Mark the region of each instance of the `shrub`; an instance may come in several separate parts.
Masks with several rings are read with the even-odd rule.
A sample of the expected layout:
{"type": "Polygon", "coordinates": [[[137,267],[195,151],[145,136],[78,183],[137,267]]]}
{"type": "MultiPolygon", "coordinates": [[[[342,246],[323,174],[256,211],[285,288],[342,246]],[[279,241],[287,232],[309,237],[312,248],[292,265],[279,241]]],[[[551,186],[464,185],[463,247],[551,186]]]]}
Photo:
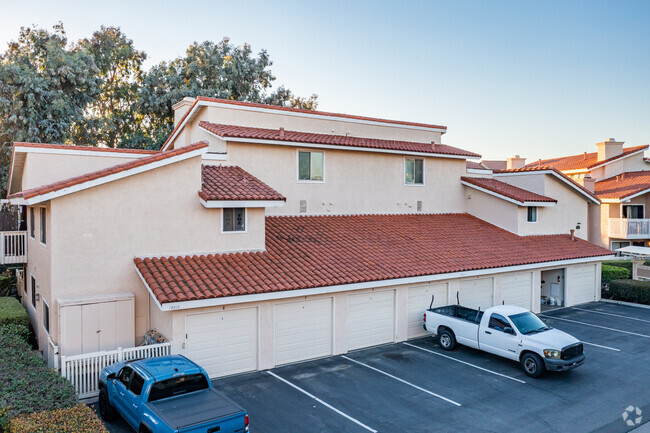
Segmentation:
{"type": "Polygon", "coordinates": [[[625,268],[608,265],[602,264],[602,284],[607,285],[613,280],[630,279],[630,272],[625,268]]]}
{"type": "Polygon", "coordinates": [[[9,423],[6,429],[6,433],[27,433],[31,432],[48,433],[108,433],[102,422],[98,418],[96,414],[87,406],[83,404],[79,404],[71,408],[60,409],[25,415],[12,419],[9,423]]]}
{"type": "Polygon", "coordinates": [[[632,275],[633,270],[633,266],[631,261],[629,260],[610,260],[608,261],[603,261],[602,264],[603,266],[607,265],[608,266],[613,266],[626,269],[629,271],[629,275],[632,275]]]}
{"type": "Polygon", "coordinates": [[[609,284],[609,292],[613,299],[642,304],[650,305],[650,282],[631,280],[612,280],[609,284]]]}
{"type": "Polygon", "coordinates": [[[15,296],[17,292],[16,289],[16,278],[15,273],[10,270],[6,270],[0,274],[0,296],[2,297],[11,296],[15,296]]]}
{"type": "Polygon", "coordinates": [[[47,368],[38,352],[34,352],[24,336],[25,328],[22,324],[11,323],[0,328],[0,408],[6,408],[0,414],[0,429],[4,428],[10,419],[22,414],[29,414],[46,410],[74,407],[77,403],[75,391],[70,382],[63,378],[55,371],[47,368]]]}
{"type": "Polygon", "coordinates": [[[30,324],[29,317],[25,309],[16,298],[10,297],[0,297],[0,326],[8,325],[12,324],[25,326],[28,330],[30,324]]]}

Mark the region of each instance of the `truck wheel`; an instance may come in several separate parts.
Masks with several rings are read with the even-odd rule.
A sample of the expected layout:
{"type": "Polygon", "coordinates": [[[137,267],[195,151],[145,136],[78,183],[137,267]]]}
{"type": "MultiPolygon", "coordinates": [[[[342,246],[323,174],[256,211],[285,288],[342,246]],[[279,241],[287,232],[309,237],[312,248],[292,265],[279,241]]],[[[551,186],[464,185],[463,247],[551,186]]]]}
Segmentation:
{"type": "Polygon", "coordinates": [[[101,418],[106,421],[112,421],[115,417],[115,409],[110,405],[107,391],[105,387],[100,388],[98,406],[101,418]]]}
{"type": "Polygon", "coordinates": [[[527,376],[534,378],[538,378],[544,373],[545,369],[542,359],[538,355],[534,353],[526,353],[521,359],[521,364],[522,368],[527,376]]]}
{"type": "Polygon", "coordinates": [[[445,329],[439,332],[439,343],[442,349],[448,351],[453,350],[456,345],[456,340],[454,334],[449,330],[445,329]]]}

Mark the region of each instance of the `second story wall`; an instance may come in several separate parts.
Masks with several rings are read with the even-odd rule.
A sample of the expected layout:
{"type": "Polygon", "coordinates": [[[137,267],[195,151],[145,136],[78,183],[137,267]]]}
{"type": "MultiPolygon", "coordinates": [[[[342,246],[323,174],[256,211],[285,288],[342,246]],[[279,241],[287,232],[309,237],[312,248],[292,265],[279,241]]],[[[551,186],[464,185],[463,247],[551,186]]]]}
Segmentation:
{"type": "Polygon", "coordinates": [[[418,212],[417,202],[422,201],[422,213],[465,212],[465,207],[460,177],[465,173],[465,159],[418,157],[372,152],[319,149],[311,149],[286,146],[228,142],[227,164],[240,166],[285,196],[288,200],[283,208],[269,208],[268,213],[272,215],[300,215],[300,201],[306,201],[306,214],[414,213],[418,212]],[[324,152],[324,181],[303,181],[298,179],[298,154],[300,150],[324,152]],[[405,158],[424,159],[424,185],[405,185],[405,158]]]}

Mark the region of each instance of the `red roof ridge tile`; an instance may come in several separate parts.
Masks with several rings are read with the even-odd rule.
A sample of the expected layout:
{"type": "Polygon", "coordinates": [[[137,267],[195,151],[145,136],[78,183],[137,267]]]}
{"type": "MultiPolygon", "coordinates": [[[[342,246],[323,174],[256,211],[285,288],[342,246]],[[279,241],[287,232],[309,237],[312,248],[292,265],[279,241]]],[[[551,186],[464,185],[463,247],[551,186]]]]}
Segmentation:
{"type": "Polygon", "coordinates": [[[471,157],[481,157],[475,153],[444,144],[428,142],[420,142],[352,136],[309,132],[304,132],[282,129],[262,128],[236,125],[218,124],[201,120],[198,126],[223,138],[233,138],[301,143],[306,143],[345,147],[355,147],[396,151],[426,153],[471,157]]]}
{"type": "Polygon", "coordinates": [[[73,186],[114,174],[169,158],[196,150],[208,147],[207,141],[201,141],[190,145],[169,151],[161,152],[135,160],[78,176],[55,182],[45,185],[18,192],[10,195],[9,199],[17,198],[28,199],[73,186]]]}
{"type": "Polygon", "coordinates": [[[118,153],[148,154],[156,154],[162,152],[157,150],[133,149],[90,146],[77,145],[57,144],[26,142],[14,142],[14,147],[22,147],[45,148],[67,150],[88,151],[95,152],[118,153]]]}

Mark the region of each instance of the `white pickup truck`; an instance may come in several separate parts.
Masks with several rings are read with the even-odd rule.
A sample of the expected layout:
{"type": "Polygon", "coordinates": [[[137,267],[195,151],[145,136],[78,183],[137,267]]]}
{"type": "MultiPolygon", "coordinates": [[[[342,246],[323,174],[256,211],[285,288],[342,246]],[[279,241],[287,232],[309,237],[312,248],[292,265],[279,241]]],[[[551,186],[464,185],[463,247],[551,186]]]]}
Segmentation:
{"type": "Polygon", "coordinates": [[[457,343],[520,362],[523,371],[530,377],[537,378],[547,370],[554,371],[563,371],[575,368],[583,364],[585,359],[582,342],[566,333],[552,328],[535,314],[521,307],[508,305],[502,305],[489,308],[484,312],[456,305],[428,309],[424,315],[424,330],[438,335],[441,348],[445,350],[452,350],[457,343]]]}

